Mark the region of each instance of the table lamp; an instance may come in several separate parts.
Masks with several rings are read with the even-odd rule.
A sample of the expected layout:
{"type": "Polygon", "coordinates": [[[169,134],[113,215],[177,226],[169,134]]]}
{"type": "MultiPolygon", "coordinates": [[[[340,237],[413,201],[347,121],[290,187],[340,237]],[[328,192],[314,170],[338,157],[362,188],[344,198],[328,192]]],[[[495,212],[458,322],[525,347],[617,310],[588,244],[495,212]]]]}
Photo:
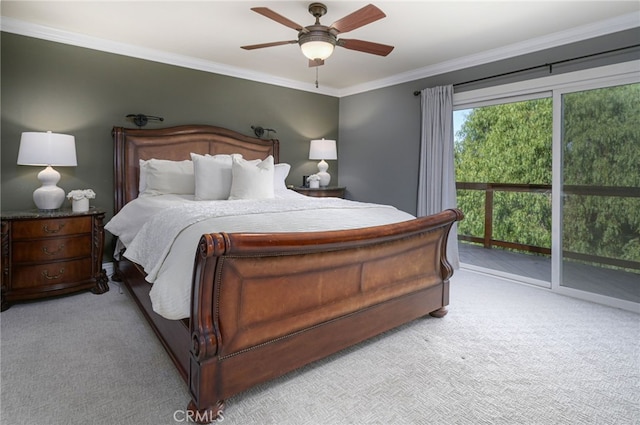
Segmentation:
{"type": "Polygon", "coordinates": [[[42,185],[33,192],[33,200],[39,210],[58,210],[62,205],[65,198],[65,191],[56,185],[60,178],[60,173],[51,166],[77,166],[74,136],[49,132],[23,132],[21,137],[17,165],[45,166],[46,168],[38,173],[38,179],[42,185]]]}
{"type": "Polygon", "coordinates": [[[336,140],[325,140],[324,138],[320,140],[311,140],[310,142],[309,159],[320,160],[318,167],[319,172],[317,173],[320,178],[320,186],[324,187],[328,186],[331,178],[328,172],[328,165],[325,160],[337,160],[336,140]]]}

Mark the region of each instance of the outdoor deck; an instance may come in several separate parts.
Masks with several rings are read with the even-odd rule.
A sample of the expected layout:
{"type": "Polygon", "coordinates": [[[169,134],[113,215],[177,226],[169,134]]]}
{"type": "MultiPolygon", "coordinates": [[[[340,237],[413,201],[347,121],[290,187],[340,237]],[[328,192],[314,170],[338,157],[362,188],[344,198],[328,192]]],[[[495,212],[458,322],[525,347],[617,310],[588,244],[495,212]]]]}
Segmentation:
{"type": "MultiPolygon", "coordinates": [[[[512,252],[497,248],[487,249],[474,244],[459,242],[459,250],[461,263],[476,267],[495,270],[503,275],[522,276],[530,283],[537,284],[550,287],[551,277],[551,258],[547,256],[512,252]]],[[[592,266],[574,262],[564,262],[563,266],[564,286],[599,294],[637,303],[640,303],[640,271],[633,273],[592,266]]]]}

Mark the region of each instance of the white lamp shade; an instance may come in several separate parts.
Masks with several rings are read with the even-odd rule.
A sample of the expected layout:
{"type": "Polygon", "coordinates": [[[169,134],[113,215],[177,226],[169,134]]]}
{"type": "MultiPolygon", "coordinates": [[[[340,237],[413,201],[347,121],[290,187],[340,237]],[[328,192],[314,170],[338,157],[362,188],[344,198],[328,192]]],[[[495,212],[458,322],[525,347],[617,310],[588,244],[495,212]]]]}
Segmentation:
{"type": "Polygon", "coordinates": [[[26,132],[22,133],[19,150],[17,165],[47,166],[37,176],[42,185],[33,192],[33,201],[40,210],[55,210],[61,207],[65,198],[65,191],[56,185],[60,178],[60,174],[50,166],[77,166],[77,162],[74,136],[49,132],[26,132]]]}
{"type": "Polygon", "coordinates": [[[308,59],[313,60],[319,59],[320,60],[324,60],[328,58],[332,54],[334,49],[334,45],[328,42],[322,41],[309,41],[301,45],[301,51],[308,59]]]}
{"type": "Polygon", "coordinates": [[[311,140],[310,142],[309,159],[317,159],[321,160],[318,164],[318,168],[319,172],[317,173],[320,178],[319,186],[324,187],[329,185],[331,177],[327,171],[328,169],[328,165],[324,160],[333,160],[337,159],[336,140],[327,140],[323,138],[319,140],[311,140]]]}
{"type": "Polygon", "coordinates": [[[74,136],[56,133],[54,133],[50,132],[23,132],[21,138],[17,163],[19,165],[27,165],[46,166],[50,165],[59,166],[77,166],[77,162],[74,136]]]}
{"type": "Polygon", "coordinates": [[[337,160],[336,140],[328,140],[324,139],[318,140],[311,140],[310,144],[309,155],[309,159],[318,160],[337,160]]]}

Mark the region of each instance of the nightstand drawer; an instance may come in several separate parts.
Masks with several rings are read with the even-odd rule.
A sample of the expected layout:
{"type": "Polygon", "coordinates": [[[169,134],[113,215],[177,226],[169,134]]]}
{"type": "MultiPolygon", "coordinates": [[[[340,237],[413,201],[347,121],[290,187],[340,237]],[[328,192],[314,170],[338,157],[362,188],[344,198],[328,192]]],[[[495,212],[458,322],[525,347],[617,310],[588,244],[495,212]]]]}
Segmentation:
{"type": "Polygon", "coordinates": [[[92,219],[89,215],[84,217],[65,218],[22,221],[18,220],[13,223],[12,228],[12,239],[25,239],[47,237],[54,237],[85,233],[91,233],[92,225],[92,219]]]}
{"type": "Polygon", "coordinates": [[[91,257],[91,234],[85,235],[43,239],[32,241],[24,241],[14,242],[12,248],[12,259],[15,263],[36,262],[44,262],[68,258],[91,257]]]}
{"type": "Polygon", "coordinates": [[[92,279],[92,258],[77,260],[27,266],[18,266],[14,268],[12,279],[12,288],[22,288],[55,285],[56,283],[73,282],[92,279]]]}

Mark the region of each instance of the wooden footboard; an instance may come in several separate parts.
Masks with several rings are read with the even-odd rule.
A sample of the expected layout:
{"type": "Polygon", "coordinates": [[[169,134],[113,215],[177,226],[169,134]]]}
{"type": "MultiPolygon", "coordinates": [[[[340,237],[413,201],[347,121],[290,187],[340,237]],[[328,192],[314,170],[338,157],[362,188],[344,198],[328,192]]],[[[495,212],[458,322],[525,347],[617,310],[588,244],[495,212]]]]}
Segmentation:
{"type": "Polygon", "coordinates": [[[447,210],[438,214],[401,223],[346,231],[272,234],[205,234],[201,239],[195,261],[190,326],[192,340],[189,364],[189,386],[193,399],[189,407],[197,417],[210,419],[221,410],[225,399],[252,386],[278,376],[429,313],[442,317],[448,304],[449,279],[453,271],[446,257],[446,243],[451,224],[463,218],[459,210],[447,210]]]}

